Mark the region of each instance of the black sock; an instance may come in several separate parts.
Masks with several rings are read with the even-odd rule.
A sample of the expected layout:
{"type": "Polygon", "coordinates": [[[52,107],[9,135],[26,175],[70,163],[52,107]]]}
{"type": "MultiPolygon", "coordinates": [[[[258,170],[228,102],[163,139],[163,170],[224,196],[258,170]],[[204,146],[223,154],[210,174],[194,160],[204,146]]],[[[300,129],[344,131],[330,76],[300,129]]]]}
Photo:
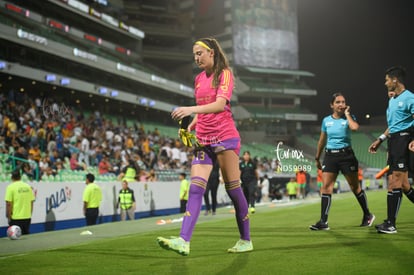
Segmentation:
{"type": "Polygon", "coordinates": [[[366,217],[370,215],[370,212],[368,208],[368,204],[365,192],[362,189],[361,192],[357,195],[355,195],[363,211],[364,215],[366,217]]]}
{"type": "Polygon", "coordinates": [[[402,189],[394,189],[390,192],[388,192],[387,197],[387,207],[388,217],[388,221],[394,225],[395,225],[396,220],[401,203],[402,197],[402,189]]]}
{"type": "Polygon", "coordinates": [[[325,223],[327,222],[328,218],[328,216],[331,204],[331,194],[322,194],[321,197],[321,221],[325,223]]]}
{"type": "Polygon", "coordinates": [[[414,190],[413,188],[409,188],[411,189],[407,192],[405,192],[406,197],[413,203],[414,203],[414,190]]]}

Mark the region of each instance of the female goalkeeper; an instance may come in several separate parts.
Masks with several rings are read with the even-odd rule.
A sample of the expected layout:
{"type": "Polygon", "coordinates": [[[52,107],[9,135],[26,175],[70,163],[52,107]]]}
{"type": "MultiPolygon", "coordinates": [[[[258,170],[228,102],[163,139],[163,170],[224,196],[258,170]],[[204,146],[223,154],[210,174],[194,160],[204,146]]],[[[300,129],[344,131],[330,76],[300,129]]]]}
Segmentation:
{"type": "Polygon", "coordinates": [[[195,79],[195,106],[179,107],[174,110],[171,115],[174,120],[181,120],[185,117],[195,114],[194,118],[187,128],[188,132],[195,130],[198,141],[201,145],[195,149],[191,169],[191,179],[188,202],[181,229],[180,236],[176,238],[168,238],[158,237],[157,241],[162,248],[174,251],[187,257],[190,251],[190,240],[201,209],[203,195],[206,189],[207,182],[214,163],[218,161],[227,192],[235,207],[235,212],[240,238],[234,246],[226,251],[230,253],[238,253],[252,251],[253,247],[250,237],[250,227],[247,202],[240,185],[239,157],[240,145],[240,136],[235,126],[231,110],[230,104],[234,83],[234,78],[227,59],[219,43],[214,38],[204,38],[195,42],[193,46],[193,52],[195,63],[203,70],[195,79]]]}

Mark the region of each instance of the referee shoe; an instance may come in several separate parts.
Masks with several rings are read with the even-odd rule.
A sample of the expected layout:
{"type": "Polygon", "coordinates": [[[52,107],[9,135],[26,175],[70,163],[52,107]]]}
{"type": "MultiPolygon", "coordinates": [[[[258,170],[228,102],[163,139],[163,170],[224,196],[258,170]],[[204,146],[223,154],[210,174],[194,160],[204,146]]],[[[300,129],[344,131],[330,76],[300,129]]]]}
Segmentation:
{"type": "Polygon", "coordinates": [[[364,216],[362,222],[360,226],[363,227],[370,227],[374,221],[376,217],[374,216],[376,215],[370,214],[368,215],[370,216],[364,216]]]}
{"type": "Polygon", "coordinates": [[[330,229],[327,222],[318,221],[316,224],[310,226],[308,227],[312,230],[318,231],[316,230],[330,230],[330,229]]]}
{"type": "Polygon", "coordinates": [[[385,220],[384,223],[380,224],[375,226],[377,230],[378,233],[393,234],[397,233],[397,230],[395,226],[389,221],[385,220]]]}

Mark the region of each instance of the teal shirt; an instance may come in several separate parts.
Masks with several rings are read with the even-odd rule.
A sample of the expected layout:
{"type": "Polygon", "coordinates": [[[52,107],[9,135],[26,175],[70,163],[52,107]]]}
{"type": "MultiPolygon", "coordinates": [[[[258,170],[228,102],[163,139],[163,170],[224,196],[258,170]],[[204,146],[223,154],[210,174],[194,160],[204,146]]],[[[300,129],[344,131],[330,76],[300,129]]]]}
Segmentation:
{"type": "Polygon", "coordinates": [[[397,96],[390,99],[387,111],[387,119],[389,131],[390,134],[399,132],[414,128],[414,121],[413,117],[414,113],[414,94],[407,89],[397,96]]]}
{"type": "MultiPolygon", "coordinates": [[[[324,118],[322,122],[321,131],[327,134],[327,139],[326,148],[328,149],[339,149],[351,146],[351,131],[349,127],[349,124],[345,116],[337,119],[333,118],[331,115],[324,118]]],[[[351,117],[355,120],[354,116],[351,117]]]]}

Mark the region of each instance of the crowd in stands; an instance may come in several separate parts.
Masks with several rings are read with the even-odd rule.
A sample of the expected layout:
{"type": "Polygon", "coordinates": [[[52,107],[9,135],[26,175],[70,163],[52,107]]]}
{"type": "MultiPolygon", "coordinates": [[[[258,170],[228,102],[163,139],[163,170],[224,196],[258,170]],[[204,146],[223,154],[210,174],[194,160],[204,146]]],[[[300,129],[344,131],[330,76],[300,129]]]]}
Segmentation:
{"type": "MultiPolygon", "coordinates": [[[[95,169],[102,176],[107,176],[112,179],[116,179],[132,159],[137,165],[137,181],[153,181],[160,180],[157,174],[163,171],[170,170],[176,171],[176,181],[180,172],[189,170],[192,156],[191,148],[183,146],[178,137],[174,138],[166,136],[162,136],[157,128],[146,131],[140,123],[133,123],[133,127],[128,127],[124,117],[116,122],[97,111],[86,114],[62,103],[55,102],[50,99],[30,98],[27,93],[21,93],[10,90],[7,95],[0,93],[0,153],[12,169],[19,168],[29,179],[40,180],[55,178],[64,171],[80,172],[95,169]]],[[[274,159],[255,159],[259,172],[265,173],[276,170],[278,165],[274,159]]]]}
{"type": "Polygon", "coordinates": [[[152,181],[156,180],[155,170],[178,169],[187,170],[189,165],[190,150],[183,146],[178,138],[162,136],[156,128],[152,131],[145,132],[143,126],[135,123],[133,127],[126,127],[126,121],[113,122],[96,111],[87,115],[63,104],[59,104],[48,99],[46,107],[44,99],[28,97],[26,93],[18,93],[12,90],[6,95],[0,93],[0,153],[9,156],[7,160],[14,169],[18,168],[31,179],[48,177],[57,175],[64,169],[74,171],[86,171],[92,167],[96,168],[100,175],[118,176],[124,167],[133,159],[139,166],[137,178],[142,181],[152,181]]]}

